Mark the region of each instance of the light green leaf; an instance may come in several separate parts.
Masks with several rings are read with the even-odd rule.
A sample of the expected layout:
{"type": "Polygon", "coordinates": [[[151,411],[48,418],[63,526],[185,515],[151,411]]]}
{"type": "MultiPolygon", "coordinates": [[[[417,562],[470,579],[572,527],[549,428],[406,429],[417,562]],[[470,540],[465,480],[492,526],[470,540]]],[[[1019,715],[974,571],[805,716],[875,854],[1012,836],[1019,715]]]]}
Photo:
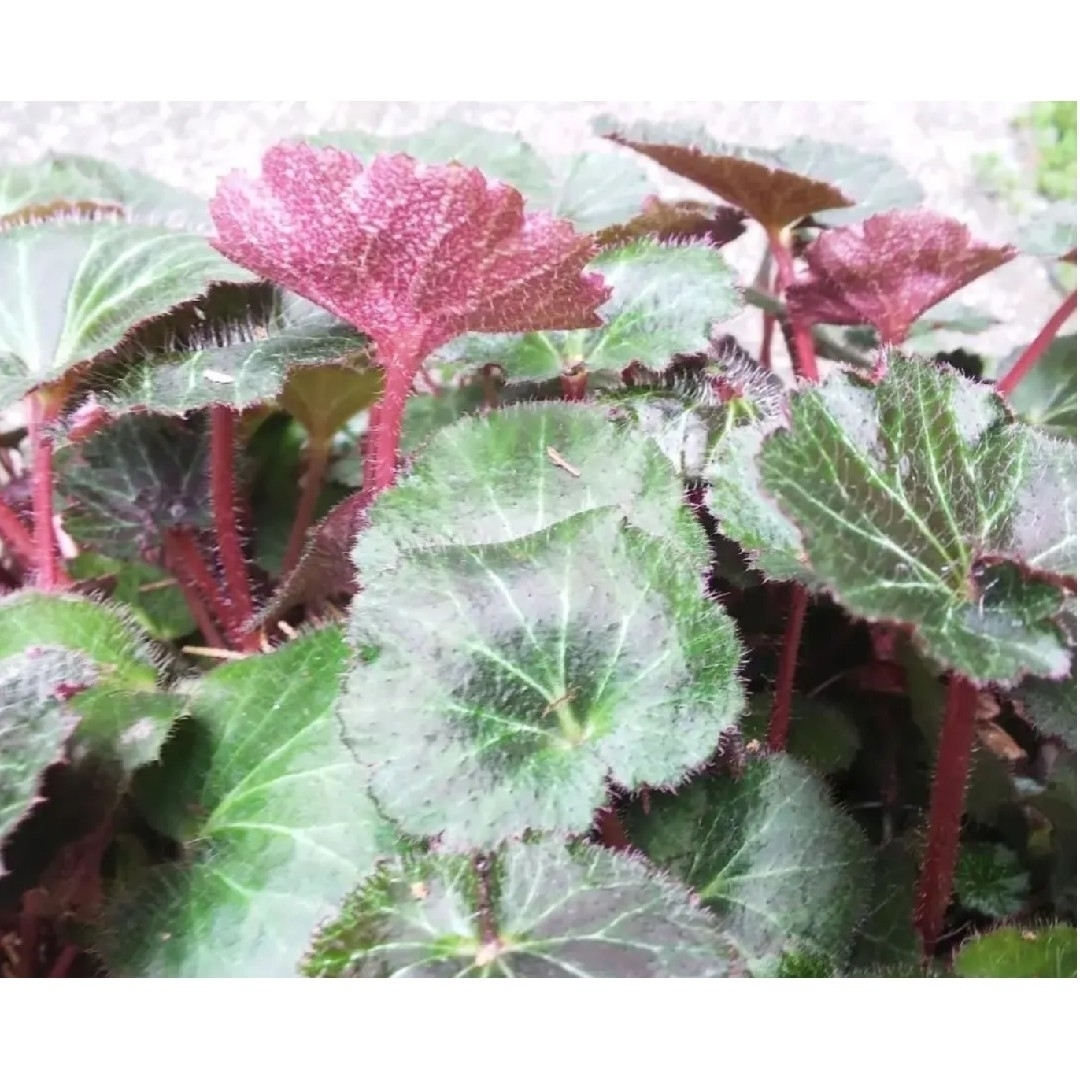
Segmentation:
{"type": "MultiPolygon", "coordinates": [[[[791,528],[801,530],[808,567],[816,584],[828,588],[849,611],[861,617],[912,626],[915,644],[942,666],[960,671],[975,682],[1015,683],[1026,673],[1058,678],[1067,672],[1071,655],[1057,622],[1065,597],[1058,584],[1076,576],[1076,449],[1012,421],[994,390],[929,363],[895,356],[884,378],[872,388],[842,373],[793,397],[791,429],[769,436],[758,456],[761,491],[740,484],[760,517],[779,524],[773,506],[778,505],[791,528]]],[[[754,535],[743,538],[719,512],[725,533],[753,550],[754,535]]]]}
{"type": "Polygon", "coordinates": [[[230,663],[183,687],[190,719],[167,746],[162,762],[138,773],[135,794],[150,822],[182,844],[182,858],[121,881],[109,901],[95,941],[113,975],[162,977],[281,976],[293,974],[315,927],[331,915],[339,898],[372,870],[386,840],[374,808],[365,793],[362,774],[341,742],[333,712],[346,650],[336,630],[313,633],[271,654],[230,663]]]}
{"type": "Polygon", "coordinates": [[[444,164],[452,161],[481,170],[489,177],[511,185],[523,194],[528,210],[545,212],[572,221],[581,231],[594,231],[634,216],[652,189],[642,169],[631,157],[611,152],[591,152],[543,158],[516,133],[492,130],[445,119],[430,129],[406,134],[380,135],[363,131],[322,133],[306,140],[315,144],[332,145],[353,153],[368,162],[377,154],[404,152],[427,164],[444,164]]]}
{"type": "Polygon", "coordinates": [[[675,354],[703,352],[708,346],[711,326],[736,316],[742,305],[735,277],[717,250],[706,244],[666,244],[647,238],[601,252],[589,265],[589,271],[601,273],[613,290],[610,299],[599,309],[605,325],[593,330],[555,331],[517,335],[469,334],[451,344],[446,355],[477,365],[491,363],[500,365],[509,381],[537,381],[582,368],[592,372],[622,369],[635,360],[652,369],[664,368],[675,354]]]}
{"type": "Polygon", "coordinates": [[[730,977],[740,972],[716,923],[682,889],[655,872],[643,860],[586,845],[572,849],[547,838],[532,844],[512,844],[484,862],[446,855],[400,858],[388,864],[347,900],[340,914],[321,930],[304,965],[304,973],[315,977],[410,978],[490,977],[569,978],[730,977]]]}
{"type": "Polygon", "coordinates": [[[964,943],[954,959],[954,970],[958,976],[969,978],[1077,978],[1077,932],[1075,927],[1063,926],[1028,929],[1005,927],[964,943]]]}
{"type": "MultiPolygon", "coordinates": [[[[1057,337],[1017,386],[1010,397],[1010,405],[1024,421],[1052,435],[1077,441],[1077,334],[1057,337]]],[[[998,365],[997,378],[1009,371],[1024,349],[1017,349],[998,365]]]]}
{"type": "Polygon", "coordinates": [[[133,326],[203,294],[213,282],[251,282],[252,275],[218,254],[204,237],[160,227],[105,221],[73,221],[18,227],[0,232],[0,280],[5,284],[0,299],[0,406],[10,404],[38,386],[59,380],[73,367],[117,346],[133,326]]]}
{"type": "Polygon", "coordinates": [[[873,852],[857,826],[834,807],[822,782],[808,768],[783,755],[748,760],[740,776],[705,776],[674,794],[653,794],[647,815],[639,808],[627,816],[629,837],[652,861],[682,879],[719,918],[725,932],[754,975],[776,974],[783,954],[792,952],[820,957],[842,968],[850,953],[855,931],[868,905],[873,852]]]}
{"type": "Polygon", "coordinates": [[[93,681],[97,674],[96,666],[78,654],[59,648],[41,647],[8,653],[0,662],[0,879],[5,875],[2,845],[37,801],[43,774],[47,767],[63,758],[67,740],[79,720],[78,714],[67,704],[71,694],[93,681]]]}
{"type": "Polygon", "coordinates": [[[347,741],[370,774],[373,795],[407,833],[437,835],[454,848],[487,847],[527,829],[584,832],[606,797],[607,778],[627,787],[672,785],[710,756],[741,710],[738,645],[731,619],[701,589],[707,560],[695,560],[623,523],[619,511],[597,509],[516,541],[415,553],[394,573],[370,580],[352,606],[351,634],[363,658],[350,673],[339,710],[347,741]]]}
{"type": "Polygon", "coordinates": [[[125,357],[123,373],[98,391],[103,406],[115,413],[146,411],[169,414],[185,414],[218,403],[240,410],[275,399],[282,391],[290,371],[341,363],[366,372],[367,339],[358,331],[313,304],[294,295],[276,291],[251,325],[239,322],[208,323],[204,328],[193,330],[183,348],[148,351],[125,357]]]}
{"type": "Polygon", "coordinates": [[[995,919],[1004,919],[1017,914],[1024,908],[1030,886],[1029,876],[1014,852],[1000,844],[972,843],[962,846],[957,862],[954,878],[954,891],[960,905],[995,919]]]}
{"type": "Polygon", "coordinates": [[[505,408],[480,417],[470,417],[437,432],[424,447],[409,473],[371,507],[370,527],[362,531],[352,558],[366,580],[394,566],[409,552],[459,545],[482,545],[521,539],[587,511],[602,508],[618,510],[631,524],[651,536],[680,545],[697,558],[705,555],[706,539],[684,506],[681,481],[650,439],[613,423],[604,409],[565,403],[543,403],[505,408]]]}
{"type": "Polygon", "coordinates": [[[1077,206],[1075,200],[1054,202],[1045,211],[1026,223],[1020,231],[1016,244],[1023,253],[1037,257],[1059,259],[1077,248],[1077,206]]]}
{"type": "Polygon", "coordinates": [[[170,223],[198,229],[211,227],[207,201],[193,193],[172,187],[138,171],[85,156],[66,154],[49,154],[38,161],[24,165],[11,165],[0,168],[0,218],[33,207],[58,202],[98,202],[123,206],[129,217],[147,223],[170,223]]]}

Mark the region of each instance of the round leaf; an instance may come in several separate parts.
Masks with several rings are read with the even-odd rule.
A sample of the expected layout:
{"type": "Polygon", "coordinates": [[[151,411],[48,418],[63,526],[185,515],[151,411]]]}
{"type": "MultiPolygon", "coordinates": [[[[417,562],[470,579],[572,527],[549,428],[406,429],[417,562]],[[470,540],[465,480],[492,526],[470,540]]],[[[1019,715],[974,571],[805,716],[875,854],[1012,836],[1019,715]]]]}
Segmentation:
{"type": "Polygon", "coordinates": [[[589,846],[569,850],[549,838],[534,844],[510,844],[479,868],[474,860],[446,855],[400,858],[386,865],[344,904],[341,913],[320,931],[304,964],[304,973],[316,977],[473,977],[574,978],[723,977],[738,974],[730,949],[712,918],[698,907],[684,891],[649,868],[643,860],[589,846]]]}
{"type": "Polygon", "coordinates": [[[712,754],[724,732],[732,727],[743,703],[737,676],[739,649],[732,622],[700,587],[705,564],[622,523],[619,512],[597,509],[515,542],[414,553],[396,571],[369,582],[352,607],[351,631],[362,658],[348,676],[340,711],[345,737],[369,772],[374,796],[408,833],[442,836],[443,842],[456,848],[487,847],[527,829],[584,832],[605,800],[607,777],[626,787],[673,785],[712,754]]]}
{"type": "Polygon", "coordinates": [[[858,827],[833,806],[826,788],[808,768],[785,756],[750,759],[739,777],[717,776],[699,779],[675,794],[652,795],[648,814],[639,808],[628,816],[627,827],[632,842],[657,864],[681,878],[718,917],[726,933],[754,974],[775,973],[785,952],[821,957],[842,968],[849,955],[855,930],[866,909],[871,881],[872,851],[858,827]]]}
{"type": "Polygon", "coordinates": [[[1077,978],[1077,932],[1075,927],[1051,926],[1046,928],[1026,930],[1014,927],[1005,927],[965,943],[955,957],[954,968],[957,975],[968,978],[1077,978]]]}
{"type": "Polygon", "coordinates": [[[953,887],[959,903],[965,907],[995,919],[1004,919],[1019,913],[1024,907],[1030,885],[1029,876],[1013,851],[999,844],[978,843],[964,845],[960,851],[955,872],[953,887]]]}

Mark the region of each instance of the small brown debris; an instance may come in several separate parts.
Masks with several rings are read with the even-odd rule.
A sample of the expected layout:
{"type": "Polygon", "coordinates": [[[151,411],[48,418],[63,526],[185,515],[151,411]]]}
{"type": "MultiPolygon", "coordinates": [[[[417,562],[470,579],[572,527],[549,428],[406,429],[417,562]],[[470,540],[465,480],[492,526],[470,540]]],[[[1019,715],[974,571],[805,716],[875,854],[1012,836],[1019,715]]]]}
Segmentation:
{"type": "Polygon", "coordinates": [[[558,452],[555,448],[548,446],[546,449],[547,456],[557,467],[561,468],[575,478],[579,478],[581,474],[579,469],[567,462],[558,452]]]}

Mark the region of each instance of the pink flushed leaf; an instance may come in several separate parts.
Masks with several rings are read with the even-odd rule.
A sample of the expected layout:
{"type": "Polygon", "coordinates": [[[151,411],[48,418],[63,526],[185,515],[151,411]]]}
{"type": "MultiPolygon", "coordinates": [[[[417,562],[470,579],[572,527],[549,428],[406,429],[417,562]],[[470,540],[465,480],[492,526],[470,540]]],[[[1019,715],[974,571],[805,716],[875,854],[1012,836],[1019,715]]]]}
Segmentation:
{"type": "Polygon", "coordinates": [[[222,180],[210,209],[219,234],[215,246],[229,258],[346,319],[376,340],[377,360],[388,366],[415,366],[434,349],[464,332],[520,332],[600,326],[596,310],[610,294],[600,275],[583,273],[595,250],[589,237],[577,234],[571,224],[540,213],[526,214],[519,192],[460,165],[424,166],[404,154],[377,157],[367,169],[358,158],[334,148],[284,143],[267,150],[257,179],[235,172],[222,180]]]}
{"type": "Polygon", "coordinates": [[[872,324],[884,343],[898,345],[905,339],[914,321],[931,307],[971,282],[1011,260],[1017,253],[1013,246],[995,247],[976,240],[962,223],[925,209],[889,211],[851,226],[822,233],[805,252],[806,269],[786,294],[791,316],[802,321],[845,325],[872,324]]]}

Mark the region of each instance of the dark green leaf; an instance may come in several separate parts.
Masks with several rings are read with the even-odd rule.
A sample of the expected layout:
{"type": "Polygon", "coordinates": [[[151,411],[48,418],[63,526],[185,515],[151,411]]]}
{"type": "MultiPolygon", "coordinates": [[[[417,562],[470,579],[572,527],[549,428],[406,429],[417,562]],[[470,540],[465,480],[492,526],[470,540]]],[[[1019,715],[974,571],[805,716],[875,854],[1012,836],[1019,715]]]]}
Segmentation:
{"type": "Polygon", "coordinates": [[[705,537],[683,508],[682,484],[652,440],[612,423],[605,410],[567,403],[544,403],[500,409],[484,416],[466,418],[432,436],[410,471],[372,506],[370,524],[357,543],[353,559],[366,580],[394,566],[407,552],[456,545],[484,545],[520,539],[598,507],[618,510],[633,525],[652,536],[677,543],[696,555],[705,554],[705,537]]]}
{"type": "Polygon", "coordinates": [[[1013,851],[999,844],[971,843],[961,847],[954,878],[954,889],[957,899],[964,907],[996,919],[1005,919],[1018,913],[1023,909],[1030,885],[1028,874],[1013,851]]]}
{"type": "Polygon", "coordinates": [[[1004,927],[965,943],[955,957],[954,968],[957,976],[971,978],[1077,978],[1077,932],[1075,927],[1051,926],[1044,928],[1023,929],[1015,927],[1004,927]]]}
{"type": "Polygon", "coordinates": [[[914,967],[920,962],[922,955],[921,941],[915,929],[913,915],[915,909],[916,883],[919,868],[916,860],[902,842],[894,841],[875,852],[873,878],[867,916],[858,928],[851,963],[852,969],[878,969],[897,965],[914,967]]]}
{"type": "Polygon", "coordinates": [[[572,978],[723,977],[739,974],[730,949],[714,920],[694,903],[685,891],[648,867],[644,860],[589,846],[569,850],[549,838],[534,844],[511,844],[481,866],[468,858],[442,855],[400,858],[386,865],[343,905],[342,912],[321,930],[304,965],[304,973],[316,977],[568,977],[572,978]]]}
{"type": "Polygon", "coordinates": [[[182,844],[183,858],[122,881],[111,898],[95,941],[113,975],[162,977],[279,976],[293,974],[315,926],[330,916],[340,897],[373,869],[386,835],[364,790],[363,776],[343,746],[332,714],[346,651],[336,630],[315,632],[271,654],[228,664],[182,688],[191,719],[167,746],[162,763],[141,771],[135,793],[148,817],[182,844]]]}
{"type": "Polygon", "coordinates": [[[90,684],[97,676],[97,668],[82,656],[61,648],[38,647],[9,653],[0,662],[0,878],[5,874],[2,845],[38,800],[42,776],[48,766],[64,758],[65,743],[79,720],[78,714],[68,705],[70,697],[90,684]]]}
{"type": "Polygon", "coordinates": [[[1030,678],[1023,681],[1013,692],[1013,697],[1024,715],[1041,735],[1059,738],[1072,750],[1077,750],[1077,698],[1076,657],[1073,653],[1070,677],[1060,680],[1036,679],[1030,678]]]}
{"type": "MultiPolygon", "coordinates": [[[[834,705],[811,697],[795,694],[791,706],[791,720],[786,751],[822,775],[842,771],[852,763],[859,747],[858,731],[850,716],[834,705]]],[[[757,740],[764,745],[767,739],[769,717],[774,695],[770,693],[759,693],[750,696],[748,712],[740,719],[740,727],[744,741],[757,740]]]]}
{"type": "MultiPolygon", "coordinates": [[[[832,591],[840,603],[859,616],[912,626],[915,642],[942,666],[958,669],[977,682],[1015,683],[1027,672],[1055,678],[1066,673],[1071,656],[1056,621],[1065,597],[1055,582],[1076,579],[1076,446],[1052,440],[1011,419],[992,387],[972,383],[955,373],[925,362],[895,357],[882,381],[871,388],[842,373],[792,398],[792,428],[769,436],[757,458],[762,492],[733,471],[725,480],[757,504],[756,515],[788,528],[788,545],[797,526],[814,580],[832,591]]],[[[755,543],[732,528],[731,497],[716,512],[726,533],[753,551],[755,543]]]]}
{"type": "Polygon", "coordinates": [[[209,442],[202,421],[184,422],[171,418],[137,415],[121,417],[87,440],[57,454],[57,489],[63,503],[65,528],[75,540],[116,556],[137,558],[161,546],[163,533],[174,527],[206,528],[211,522],[209,486],[209,442]]]}
{"type": "Polygon", "coordinates": [[[866,909],[871,882],[872,852],[858,827],[835,808],[822,782],[808,768],[783,755],[748,759],[741,776],[702,777],[673,795],[652,795],[648,815],[638,808],[626,822],[631,839],[649,858],[687,883],[707,907],[716,912],[726,933],[754,974],[775,974],[783,954],[793,952],[818,956],[842,967],[849,956],[855,930],[866,909]]]}
{"type": "Polygon", "coordinates": [[[701,583],[707,560],[696,560],[623,524],[617,510],[590,511],[517,541],[412,554],[394,573],[370,580],[352,607],[351,632],[363,655],[378,654],[351,671],[340,709],[348,743],[370,772],[373,794],[408,833],[441,836],[452,847],[486,847],[527,829],[584,832],[606,797],[607,777],[626,787],[673,785],[712,754],[724,732],[733,726],[743,701],[736,675],[740,653],[733,625],[721,608],[703,594],[701,583]]]}
{"type": "Polygon", "coordinates": [[[0,218],[34,207],[59,202],[98,202],[122,206],[130,218],[150,223],[169,223],[198,228],[211,226],[206,200],[192,193],[175,188],[135,170],[85,156],[66,154],[50,154],[36,162],[0,168],[0,218]]]}
{"type": "MultiPolygon", "coordinates": [[[[1077,381],[1077,336],[1073,334],[1058,337],[1025,376],[1010,396],[1010,406],[1026,421],[1052,435],[1076,441],[1077,381]]],[[[1018,349],[998,365],[998,377],[1009,371],[1024,349],[1018,349]]]]}
{"type": "Polygon", "coordinates": [[[201,295],[215,282],[247,282],[252,276],[217,253],[203,237],[160,227],[104,221],[74,221],[19,227],[0,232],[0,280],[5,284],[0,300],[0,406],[12,403],[39,385],[57,381],[75,366],[117,346],[133,326],[201,295]]]}
{"type": "Polygon", "coordinates": [[[589,265],[589,270],[601,273],[613,290],[610,299],[599,309],[605,325],[593,330],[555,331],[517,335],[470,334],[453,342],[446,355],[473,364],[498,364],[509,381],[537,381],[583,368],[591,372],[621,369],[634,361],[656,370],[667,366],[674,354],[703,352],[708,346],[711,326],[736,316],[741,306],[735,278],[716,249],[706,244],[664,244],[645,238],[622,247],[604,250],[589,265]]]}
{"type": "Polygon", "coordinates": [[[188,331],[184,341],[176,346],[133,351],[133,355],[121,354],[124,368],[99,391],[103,406],[116,414],[135,410],[169,414],[184,414],[218,403],[240,410],[274,399],[281,393],[290,372],[341,364],[356,369],[359,378],[379,379],[364,366],[369,342],[358,331],[315,305],[289,293],[274,292],[264,312],[253,290],[249,322],[211,320],[188,331]]]}

